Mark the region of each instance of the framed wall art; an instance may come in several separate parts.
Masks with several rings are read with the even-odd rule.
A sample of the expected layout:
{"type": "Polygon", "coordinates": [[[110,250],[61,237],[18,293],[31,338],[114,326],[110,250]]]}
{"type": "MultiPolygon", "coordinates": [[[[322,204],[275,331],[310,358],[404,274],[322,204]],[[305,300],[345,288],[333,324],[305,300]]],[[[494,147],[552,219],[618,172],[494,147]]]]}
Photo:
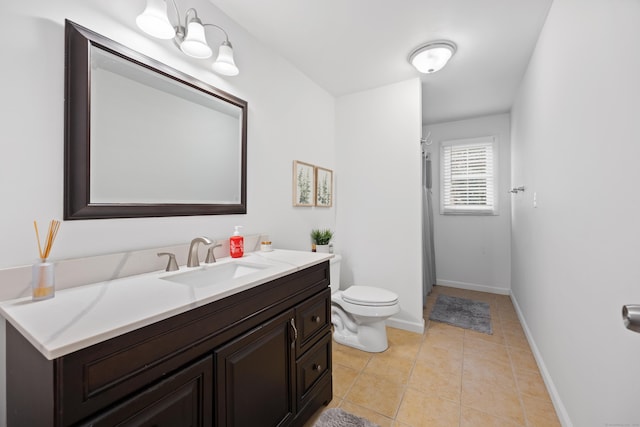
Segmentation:
{"type": "Polygon", "coordinates": [[[314,206],[315,198],[315,188],[316,190],[315,180],[314,165],[295,160],[293,164],[293,206],[314,206]]]}
{"type": "Polygon", "coordinates": [[[316,190],[316,196],[315,205],[319,207],[331,207],[333,199],[333,174],[332,170],[315,166],[316,190]]]}

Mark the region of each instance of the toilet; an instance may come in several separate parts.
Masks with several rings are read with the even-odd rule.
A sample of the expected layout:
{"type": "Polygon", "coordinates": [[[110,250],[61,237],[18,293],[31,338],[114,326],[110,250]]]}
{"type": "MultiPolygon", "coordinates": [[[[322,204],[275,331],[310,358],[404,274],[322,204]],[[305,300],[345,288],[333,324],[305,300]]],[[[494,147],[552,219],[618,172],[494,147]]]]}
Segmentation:
{"type": "Polygon", "coordinates": [[[336,342],[368,352],[382,352],[388,348],[388,343],[385,325],[385,320],[400,311],[398,296],[394,293],[384,289],[366,286],[352,286],[344,290],[340,290],[340,269],[341,255],[337,255],[330,260],[331,298],[331,318],[334,328],[333,337],[336,342]]]}

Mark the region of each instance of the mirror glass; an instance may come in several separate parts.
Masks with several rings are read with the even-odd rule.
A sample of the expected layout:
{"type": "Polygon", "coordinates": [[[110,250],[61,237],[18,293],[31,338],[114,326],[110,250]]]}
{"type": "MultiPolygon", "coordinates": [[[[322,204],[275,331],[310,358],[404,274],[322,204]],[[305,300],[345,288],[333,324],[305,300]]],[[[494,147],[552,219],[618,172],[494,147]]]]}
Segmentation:
{"type": "Polygon", "coordinates": [[[91,50],[91,66],[90,203],[240,203],[241,133],[242,109],[157,73],[153,73],[132,63],[94,46],[91,50]]]}
{"type": "Polygon", "coordinates": [[[66,92],[65,219],[246,213],[246,102],[205,84],[68,21],[66,27],[67,43],[66,92]]]}

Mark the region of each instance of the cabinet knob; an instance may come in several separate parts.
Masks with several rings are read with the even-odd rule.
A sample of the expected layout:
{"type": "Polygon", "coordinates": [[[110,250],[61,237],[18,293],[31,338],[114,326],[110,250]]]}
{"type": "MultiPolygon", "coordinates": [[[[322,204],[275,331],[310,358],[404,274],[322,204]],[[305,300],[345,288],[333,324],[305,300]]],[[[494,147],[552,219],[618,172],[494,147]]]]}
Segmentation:
{"type": "Polygon", "coordinates": [[[322,370],[322,366],[319,364],[314,364],[313,369],[315,371],[320,372],[322,370]]]}
{"type": "Polygon", "coordinates": [[[316,323],[320,323],[321,319],[320,316],[314,315],[311,320],[312,320],[312,322],[316,323]]]}

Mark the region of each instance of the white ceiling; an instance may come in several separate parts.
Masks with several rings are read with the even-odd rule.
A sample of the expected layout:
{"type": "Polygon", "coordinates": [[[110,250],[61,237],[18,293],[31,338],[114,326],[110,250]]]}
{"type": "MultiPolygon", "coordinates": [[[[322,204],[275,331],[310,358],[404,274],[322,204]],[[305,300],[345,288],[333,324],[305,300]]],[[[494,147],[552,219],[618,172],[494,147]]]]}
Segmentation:
{"type": "Polygon", "coordinates": [[[295,65],[314,81],[333,95],[338,96],[397,82],[421,75],[423,88],[423,123],[434,123],[508,111],[539,35],[552,0],[209,0],[255,37],[295,65]],[[420,75],[407,61],[408,54],[419,45],[437,39],[449,39],[458,45],[457,53],[444,69],[435,74],[420,75]]]}

